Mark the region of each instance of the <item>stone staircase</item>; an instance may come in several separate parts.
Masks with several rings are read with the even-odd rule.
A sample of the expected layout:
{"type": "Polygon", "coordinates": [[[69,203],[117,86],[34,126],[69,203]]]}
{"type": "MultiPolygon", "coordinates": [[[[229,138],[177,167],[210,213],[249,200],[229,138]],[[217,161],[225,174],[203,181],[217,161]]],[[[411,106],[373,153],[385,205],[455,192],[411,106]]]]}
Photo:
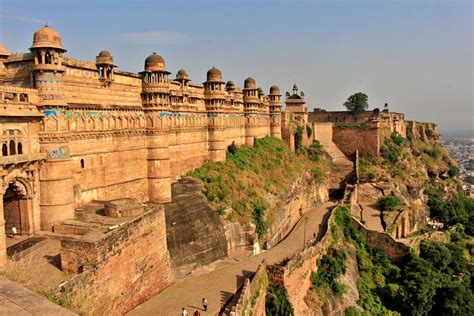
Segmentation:
{"type": "Polygon", "coordinates": [[[353,162],[348,159],[332,140],[332,125],[325,124],[320,126],[315,126],[315,137],[323,146],[325,152],[329,157],[332,162],[332,165],[330,179],[330,191],[338,190],[343,188],[345,182],[352,183],[353,166],[353,162]]]}

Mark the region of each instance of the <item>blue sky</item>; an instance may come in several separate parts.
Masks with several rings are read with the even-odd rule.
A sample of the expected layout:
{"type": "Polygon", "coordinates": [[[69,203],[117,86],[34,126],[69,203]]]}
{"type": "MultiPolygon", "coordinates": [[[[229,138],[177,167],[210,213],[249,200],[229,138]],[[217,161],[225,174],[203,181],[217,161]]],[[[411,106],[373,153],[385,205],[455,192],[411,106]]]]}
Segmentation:
{"type": "Polygon", "coordinates": [[[276,1],[264,0],[245,1],[189,0],[158,1],[66,0],[46,1],[0,0],[0,40],[11,52],[26,51],[31,44],[33,32],[46,21],[61,34],[64,46],[73,57],[92,61],[101,49],[111,50],[117,65],[122,70],[137,72],[142,70],[145,57],[155,50],[165,58],[168,70],[175,74],[180,67],[186,69],[194,82],[204,82],[206,72],[212,65],[221,68],[225,80],[232,80],[241,87],[246,77],[251,76],[267,91],[270,85],[277,84],[284,91],[289,90],[295,81],[305,93],[309,109],[320,107],[330,110],[343,110],[342,104],[350,94],[361,91],[368,95],[371,108],[380,107],[387,101],[392,111],[406,112],[406,117],[422,121],[436,121],[442,130],[473,130],[473,2],[469,0],[444,1],[426,0],[313,0],[276,1]]]}

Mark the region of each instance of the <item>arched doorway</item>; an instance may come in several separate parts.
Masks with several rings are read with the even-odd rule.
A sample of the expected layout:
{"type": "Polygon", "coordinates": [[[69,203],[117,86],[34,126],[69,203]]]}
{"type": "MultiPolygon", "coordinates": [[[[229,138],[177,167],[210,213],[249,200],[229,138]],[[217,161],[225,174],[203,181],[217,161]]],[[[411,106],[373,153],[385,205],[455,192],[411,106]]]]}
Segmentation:
{"type": "Polygon", "coordinates": [[[3,215],[5,222],[5,231],[8,235],[12,233],[12,227],[16,227],[17,234],[26,234],[28,235],[32,233],[31,228],[33,227],[30,221],[33,215],[29,214],[31,202],[31,197],[28,190],[28,184],[25,179],[18,178],[14,178],[9,184],[3,195],[3,215]]]}
{"type": "Polygon", "coordinates": [[[12,227],[16,227],[18,233],[21,234],[22,232],[22,223],[21,204],[21,200],[19,196],[15,191],[12,184],[10,184],[7,189],[3,197],[4,214],[5,224],[5,230],[8,234],[12,232],[12,227]]]}

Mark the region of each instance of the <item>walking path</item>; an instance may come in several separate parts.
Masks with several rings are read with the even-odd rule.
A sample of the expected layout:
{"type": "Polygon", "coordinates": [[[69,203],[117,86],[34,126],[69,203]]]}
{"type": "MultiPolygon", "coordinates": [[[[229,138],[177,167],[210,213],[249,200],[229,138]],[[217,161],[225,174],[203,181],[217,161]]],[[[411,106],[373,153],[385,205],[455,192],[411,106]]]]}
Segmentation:
{"type": "MultiPolygon", "coordinates": [[[[128,313],[128,315],[180,315],[182,307],[186,307],[189,316],[197,309],[201,310],[201,315],[216,315],[222,306],[236,291],[243,283],[245,279],[253,274],[264,258],[269,265],[279,262],[285,258],[290,258],[303,248],[304,236],[304,221],[300,221],[286,239],[271,249],[258,255],[246,258],[239,262],[234,263],[205,274],[189,277],[181,280],[128,313]],[[207,312],[202,311],[201,301],[204,297],[209,301],[209,308],[207,312]]],[[[335,204],[331,202],[327,202],[319,206],[310,209],[306,214],[308,221],[306,225],[306,240],[310,239],[314,233],[318,235],[324,216],[335,204]]]]}
{"type": "Polygon", "coordinates": [[[17,316],[24,315],[51,315],[72,316],[77,314],[51,302],[45,298],[26,288],[1,276],[0,277],[0,315],[13,315],[17,316]]]}

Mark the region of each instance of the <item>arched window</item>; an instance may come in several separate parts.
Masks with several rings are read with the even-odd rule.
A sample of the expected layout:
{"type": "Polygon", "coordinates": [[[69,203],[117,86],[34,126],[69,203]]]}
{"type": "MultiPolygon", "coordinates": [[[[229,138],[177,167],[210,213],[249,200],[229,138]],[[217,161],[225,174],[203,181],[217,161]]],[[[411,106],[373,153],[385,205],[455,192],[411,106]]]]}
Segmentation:
{"type": "Polygon", "coordinates": [[[23,143],[19,142],[17,147],[18,149],[18,153],[19,155],[23,154],[22,148],[22,144],[23,143]]]}
{"type": "Polygon", "coordinates": [[[4,143],[2,146],[2,155],[4,156],[8,156],[8,151],[7,144],[4,143]]]}
{"type": "Polygon", "coordinates": [[[85,164],[84,159],[81,159],[80,162],[81,168],[82,170],[85,166],[85,164]]]}
{"type": "Polygon", "coordinates": [[[47,64],[51,64],[51,56],[49,52],[46,52],[45,59],[45,63],[47,64]]]}
{"type": "Polygon", "coordinates": [[[16,145],[14,141],[12,140],[10,140],[9,145],[10,155],[15,155],[16,153],[16,145]]]}

